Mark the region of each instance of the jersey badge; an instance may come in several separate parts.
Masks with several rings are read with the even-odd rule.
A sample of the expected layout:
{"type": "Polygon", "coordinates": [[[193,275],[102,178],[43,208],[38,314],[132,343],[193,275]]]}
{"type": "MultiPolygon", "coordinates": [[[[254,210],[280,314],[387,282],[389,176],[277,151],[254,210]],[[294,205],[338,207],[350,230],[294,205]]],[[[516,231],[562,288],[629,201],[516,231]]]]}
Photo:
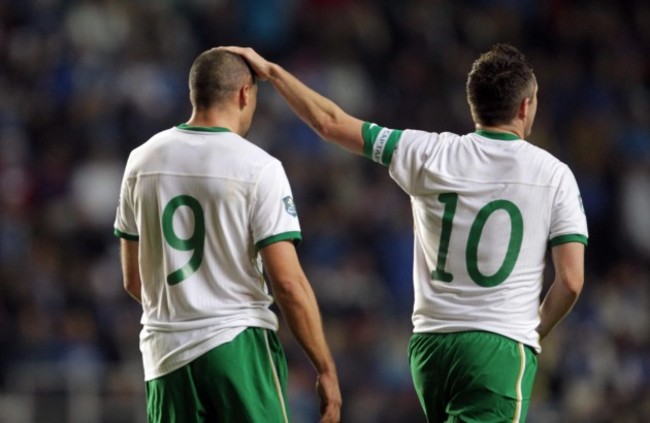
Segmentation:
{"type": "Polygon", "coordinates": [[[292,216],[296,217],[297,215],[296,206],[294,201],[292,197],[291,196],[287,196],[283,198],[284,208],[285,206],[285,211],[292,216]]]}

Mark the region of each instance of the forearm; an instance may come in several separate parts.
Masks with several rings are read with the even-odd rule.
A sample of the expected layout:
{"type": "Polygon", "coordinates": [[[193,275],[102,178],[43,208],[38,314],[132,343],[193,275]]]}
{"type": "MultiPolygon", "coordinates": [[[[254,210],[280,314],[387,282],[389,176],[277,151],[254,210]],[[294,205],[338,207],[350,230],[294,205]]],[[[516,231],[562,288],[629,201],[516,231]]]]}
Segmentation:
{"type": "Polygon", "coordinates": [[[332,101],[312,90],[279,65],[268,61],[263,58],[252,49],[233,46],[219,48],[232,53],[238,54],[245,58],[261,80],[268,80],[285,100],[296,115],[320,135],[324,139],[335,143],[349,151],[359,155],[364,153],[364,142],[362,134],[363,121],[346,113],[332,101]]]}
{"type": "Polygon", "coordinates": [[[566,284],[562,283],[556,279],[553,283],[543,301],[540,308],[540,323],[537,329],[541,339],[544,339],[554,328],[570,311],[576,302],[579,296],[579,291],[569,289],[566,284]]]}
{"type": "Polygon", "coordinates": [[[279,65],[270,63],[268,80],[285,100],[296,115],[315,131],[324,139],[335,143],[353,153],[363,154],[363,141],[361,137],[361,131],[362,121],[347,114],[337,104],[308,87],[294,76],[279,65]]]}
{"type": "Polygon", "coordinates": [[[305,85],[278,64],[271,64],[269,76],[269,80],[276,90],[282,95],[296,115],[324,138],[327,139],[327,129],[329,126],[328,122],[333,122],[342,111],[335,103],[319,94],[305,85]]]}
{"type": "Polygon", "coordinates": [[[319,374],[335,374],[335,365],[330,351],[327,345],[317,304],[313,291],[306,281],[291,290],[274,290],[274,296],[291,331],[315,367],[319,374]]]}

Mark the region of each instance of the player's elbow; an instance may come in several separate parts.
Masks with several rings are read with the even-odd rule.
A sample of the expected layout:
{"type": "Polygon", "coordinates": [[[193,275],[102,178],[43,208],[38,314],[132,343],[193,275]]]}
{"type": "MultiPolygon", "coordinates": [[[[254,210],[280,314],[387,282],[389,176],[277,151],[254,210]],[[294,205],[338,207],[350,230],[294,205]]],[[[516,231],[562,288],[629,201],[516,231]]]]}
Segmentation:
{"type": "Polygon", "coordinates": [[[327,141],[334,141],[336,132],[336,120],[333,116],[324,114],[316,117],[312,120],[310,125],[315,132],[323,139],[327,141]]]}
{"type": "Polygon", "coordinates": [[[341,141],[346,114],[337,106],[333,105],[331,109],[325,110],[313,117],[311,123],[311,127],[318,133],[320,137],[327,141],[337,143],[341,141]]]}
{"type": "Polygon", "coordinates": [[[584,279],[583,275],[569,275],[562,278],[562,285],[564,286],[565,290],[569,296],[573,298],[574,300],[578,298],[582,290],[584,283],[584,279]]]}
{"type": "Polygon", "coordinates": [[[275,280],[273,284],[273,296],[281,307],[291,306],[293,305],[300,304],[303,300],[305,296],[305,284],[308,283],[305,278],[296,276],[292,277],[282,277],[275,280]]]}

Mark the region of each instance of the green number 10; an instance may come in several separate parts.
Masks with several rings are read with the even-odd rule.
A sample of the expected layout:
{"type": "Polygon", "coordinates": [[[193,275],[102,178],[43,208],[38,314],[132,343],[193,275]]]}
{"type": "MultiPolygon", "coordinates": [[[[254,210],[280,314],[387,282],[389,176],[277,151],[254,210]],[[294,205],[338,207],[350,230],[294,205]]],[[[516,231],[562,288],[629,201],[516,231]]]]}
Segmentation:
{"type": "MultiPolygon", "coordinates": [[[[521,212],[515,204],[507,200],[493,200],[480,209],[470,229],[465,255],[467,269],[470,277],[476,284],[486,287],[491,287],[501,284],[510,276],[516,264],[523,240],[523,220],[521,212]],[[478,249],[481,236],[486,223],[490,215],[499,210],[504,210],[510,217],[511,228],[507,251],[503,262],[497,271],[492,275],[485,275],[478,269],[478,249]]],[[[445,205],[443,213],[438,257],[436,268],[431,274],[432,279],[450,283],[453,279],[453,275],[445,270],[454,217],[458,200],[458,193],[443,193],[438,196],[438,200],[445,205]]]]}
{"type": "Polygon", "coordinates": [[[171,247],[177,250],[184,251],[194,251],[188,263],[171,273],[167,277],[167,284],[174,285],[181,282],[186,279],[198,269],[203,260],[205,233],[205,224],[203,211],[199,202],[193,197],[186,195],[179,195],[171,200],[164,208],[162,216],[162,226],[164,238],[171,247]],[[173,218],[176,211],[180,206],[187,206],[192,210],[194,218],[194,230],[188,239],[182,239],[175,233],[173,225],[173,218]]]}

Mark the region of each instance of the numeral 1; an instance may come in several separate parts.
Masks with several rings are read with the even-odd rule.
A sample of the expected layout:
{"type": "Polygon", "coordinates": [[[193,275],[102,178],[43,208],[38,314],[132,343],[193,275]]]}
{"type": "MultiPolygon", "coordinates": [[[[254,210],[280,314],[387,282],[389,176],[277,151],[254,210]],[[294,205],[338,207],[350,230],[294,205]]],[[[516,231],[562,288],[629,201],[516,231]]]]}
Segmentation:
{"type": "Polygon", "coordinates": [[[453,220],[456,210],[458,194],[454,193],[443,193],[438,196],[438,200],[445,205],[442,220],[442,225],[436,269],[431,274],[431,278],[434,280],[439,280],[445,282],[451,282],[453,279],[453,275],[445,270],[452,229],[453,220]]]}

